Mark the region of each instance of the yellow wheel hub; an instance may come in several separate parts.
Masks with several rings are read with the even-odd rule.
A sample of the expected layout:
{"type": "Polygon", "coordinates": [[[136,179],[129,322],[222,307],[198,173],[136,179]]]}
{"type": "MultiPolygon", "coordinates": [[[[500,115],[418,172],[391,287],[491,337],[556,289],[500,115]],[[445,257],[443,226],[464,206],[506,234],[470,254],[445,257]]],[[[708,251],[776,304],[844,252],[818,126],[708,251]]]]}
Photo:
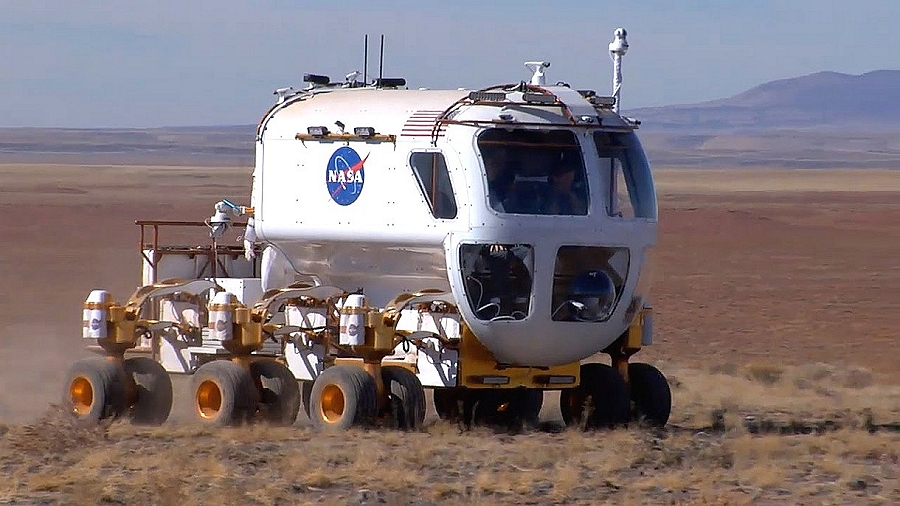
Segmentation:
{"type": "Polygon", "coordinates": [[[336,423],[342,418],[345,408],[345,400],[343,392],[337,385],[328,385],[323,389],[321,397],[321,414],[324,420],[329,423],[336,423]]]}
{"type": "Polygon", "coordinates": [[[87,414],[91,409],[94,400],[93,389],[90,381],[86,378],[82,377],[78,377],[71,382],[69,390],[70,398],[73,404],[73,408],[76,414],[81,415],[87,414]]]}
{"type": "Polygon", "coordinates": [[[214,381],[208,380],[201,383],[196,393],[196,406],[198,413],[202,418],[207,419],[213,418],[218,414],[221,409],[222,403],[222,392],[218,385],[214,381]]]}

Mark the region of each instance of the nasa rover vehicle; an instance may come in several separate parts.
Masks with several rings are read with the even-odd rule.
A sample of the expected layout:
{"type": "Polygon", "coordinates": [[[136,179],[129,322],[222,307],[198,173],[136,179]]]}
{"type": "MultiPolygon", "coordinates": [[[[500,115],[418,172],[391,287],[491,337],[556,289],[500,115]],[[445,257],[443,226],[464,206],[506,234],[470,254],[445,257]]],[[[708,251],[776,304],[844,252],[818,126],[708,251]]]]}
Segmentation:
{"type": "Polygon", "coordinates": [[[171,374],[191,375],[190,410],[202,424],[233,425],[258,420],[290,426],[303,408],[315,427],[334,430],[377,423],[412,430],[424,424],[427,388],[440,418],[520,426],[536,424],[546,391],[559,391],[562,419],[571,426],[602,427],[637,420],[664,426],[670,414],[671,394],[664,375],[652,365],[630,361],[634,354],[652,342],[652,308],[648,298],[650,253],[657,235],[657,201],[650,166],[635,132],[639,123],[619,114],[622,59],[628,47],[625,30],[617,29],[609,50],[614,63],[613,96],[547,82],[548,62],[527,62],[532,79],[475,90],[408,89],[403,78],[358,79],[358,72],[335,84],[326,76],[306,74],[304,90],[282,89],[258,125],[250,202],[243,206],[223,198],[205,222],[139,221],[143,285],[123,304],[103,290],[93,290],[84,304],[83,338],[102,356],[77,361],[67,373],[62,400],[84,425],[123,415],[137,423],[160,424],[168,418],[173,402],[171,374]],[[199,246],[167,245],[160,238],[169,228],[193,226],[210,237],[199,246]],[[608,354],[610,366],[593,357],[608,354]]]}

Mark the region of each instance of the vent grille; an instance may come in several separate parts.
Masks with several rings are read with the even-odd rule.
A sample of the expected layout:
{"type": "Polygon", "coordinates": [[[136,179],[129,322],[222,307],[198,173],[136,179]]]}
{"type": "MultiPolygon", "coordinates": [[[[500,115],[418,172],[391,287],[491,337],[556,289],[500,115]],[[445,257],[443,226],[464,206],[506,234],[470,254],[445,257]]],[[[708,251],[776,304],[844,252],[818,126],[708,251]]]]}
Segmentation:
{"type": "MultiPolygon", "coordinates": [[[[434,110],[417,110],[410,116],[404,124],[401,130],[401,137],[431,137],[433,133],[436,122],[440,118],[444,111],[434,110]]],[[[445,128],[442,124],[437,133],[437,137],[443,137],[445,128]]]]}

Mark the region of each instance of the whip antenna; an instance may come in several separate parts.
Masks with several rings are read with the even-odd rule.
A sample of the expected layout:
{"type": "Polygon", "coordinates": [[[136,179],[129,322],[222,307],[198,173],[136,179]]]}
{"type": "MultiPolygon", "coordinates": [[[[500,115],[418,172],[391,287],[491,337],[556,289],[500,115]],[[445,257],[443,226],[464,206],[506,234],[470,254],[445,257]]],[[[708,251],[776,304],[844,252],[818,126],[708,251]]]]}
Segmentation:
{"type": "Polygon", "coordinates": [[[379,65],[379,83],[383,77],[383,68],[384,46],[384,36],[382,33],[381,38],[380,56],[379,65]]]}
{"type": "Polygon", "coordinates": [[[620,27],[615,30],[614,35],[614,39],[609,45],[609,51],[614,63],[613,88],[613,96],[615,100],[613,108],[614,112],[619,113],[620,105],[620,94],[622,81],[621,62],[629,47],[626,39],[627,33],[625,29],[620,27]]]}

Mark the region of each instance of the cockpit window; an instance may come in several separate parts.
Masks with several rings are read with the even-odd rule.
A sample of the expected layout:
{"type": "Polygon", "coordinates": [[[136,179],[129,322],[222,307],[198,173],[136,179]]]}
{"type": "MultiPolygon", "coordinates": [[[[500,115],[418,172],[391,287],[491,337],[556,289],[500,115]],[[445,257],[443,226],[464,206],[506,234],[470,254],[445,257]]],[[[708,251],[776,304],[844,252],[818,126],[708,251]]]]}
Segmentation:
{"type": "Polygon", "coordinates": [[[650,167],[640,142],[634,133],[614,133],[598,131],[594,133],[594,140],[601,163],[601,170],[608,170],[610,184],[608,198],[607,211],[610,216],[624,218],[636,218],[657,219],[657,201],[650,167]]]}
{"type": "Polygon", "coordinates": [[[484,162],[489,204],[491,208],[500,213],[542,215],[586,215],[588,208],[588,189],[581,149],[572,131],[564,130],[488,129],[480,135],[477,142],[484,162]]]}
{"type": "Polygon", "coordinates": [[[452,219],[457,217],[457,206],[445,161],[441,152],[413,152],[410,158],[410,163],[420,188],[434,217],[441,219],[452,219]]]}
{"type": "Polygon", "coordinates": [[[461,244],[460,249],[460,264],[465,284],[465,289],[471,310],[479,320],[497,321],[502,320],[520,320],[527,317],[530,309],[534,267],[534,256],[533,247],[528,244],[514,244],[495,243],[491,244],[461,244]]]}

